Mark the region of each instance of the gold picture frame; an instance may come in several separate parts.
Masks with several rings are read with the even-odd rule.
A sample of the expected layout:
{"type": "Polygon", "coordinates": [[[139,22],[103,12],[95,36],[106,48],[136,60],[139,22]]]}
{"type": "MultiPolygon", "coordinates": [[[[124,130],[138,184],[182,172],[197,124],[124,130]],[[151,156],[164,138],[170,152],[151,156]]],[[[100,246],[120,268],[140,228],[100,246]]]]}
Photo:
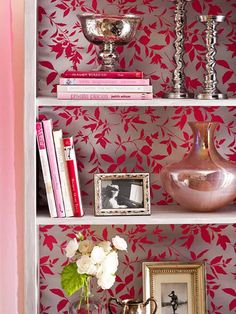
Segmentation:
{"type": "MultiPolygon", "coordinates": [[[[205,286],[205,267],[204,263],[198,263],[162,262],[145,262],[142,264],[143,280],[143,288],[144,300],[152,297],[156,299],[158,304],[157,314],[175,314],[179,313],[184,314],[206,314],[206,304],[205,297],[206,299],[205,286]]],[[[147,305],[147,314],[153,313],[152,305],[147,305]]]]}
{"type": "Polygon", "coordinates": [[[129,215],[151,215],[150,196],[150,192],[149,173],[103,173],[99,174],[94,174],[95,207],[95,216],[106,216],[129,215]]]}

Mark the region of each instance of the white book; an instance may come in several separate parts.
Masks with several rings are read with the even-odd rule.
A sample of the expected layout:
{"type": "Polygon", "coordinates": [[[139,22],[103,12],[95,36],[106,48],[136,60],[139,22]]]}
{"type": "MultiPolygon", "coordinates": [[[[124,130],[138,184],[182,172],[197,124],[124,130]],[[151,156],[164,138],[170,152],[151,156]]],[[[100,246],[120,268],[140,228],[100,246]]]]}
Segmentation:
{"type": "Polygon", "coordinates": [[[42,122],[36,122],[36,132],[37,144],[38,146],[41,165],[44,182],[45,183],[46,193],[49,210],[50,216],[53,217],[57,217],[57,212],[56,208],[54,195],[53,190],[51,177],[50,170],[47,153],[45,141],[43,130],[42,122]]]}
{"type": "Polygon", "coordinates": [[[53,131],[52,119],[48,119],[50,120],[43,120],[42,122],[45,138],[46,147],[47,151],[50,170],[54,195],[57,212],[58,217],[60,218],[65,217],[65,213],[63,200],[61,186],[60,182],[59,173],[56,157],[55,149],[52,131],[53,131]]]}
{"type": "Polygon", "coordinates": [[[62,130],[53,130],[53,134],[55,149],[57,159],[59,174],[61,184],[63,200],[64,202],[64,206],[66,217],[70,217],[74,216],[73,204],[72,200],[72,196],[69,179],[67,166],[66,163],[64,151],[63,136],[62,130]]]}
{"type": "Polygon", "coordinates": [[[85,92],[98,93],[102,93],[100,92],[109,93],[113,92],[118,93],[118,92],[129,93],[152,93],[154,88],[150,85],[144,86],[130,86],[126,85],[122,86],[116,86],[108,85],[110,86],[100,85],[93,85],[95,86],[89,85],[57,85],[57,92],[80,92],[87,93],[85,92]]]}

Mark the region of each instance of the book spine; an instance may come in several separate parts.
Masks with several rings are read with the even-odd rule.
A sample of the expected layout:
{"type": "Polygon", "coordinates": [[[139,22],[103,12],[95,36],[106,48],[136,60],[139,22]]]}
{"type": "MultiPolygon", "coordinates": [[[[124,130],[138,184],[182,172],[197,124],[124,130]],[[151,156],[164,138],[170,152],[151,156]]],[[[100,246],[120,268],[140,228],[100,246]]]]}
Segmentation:
{"type": "Polygon", "coordinates": [[[151,85],[145,86],[125,86],[127,85],[119,86],[110,86],[98,85],[94,86],[90,85],[57,85],[57,92],[71,92],[92,93],[97,93],[95,92],[102,93],[130,93],[152,93],[152,87],[151,85]]]}
{"type": "Polygon", "coordinates": [[[57,211],[57,213],[59,218],[65,217],[65,213],[63,201],[61,188],[59,176],[57,163],[53,138],[52,131],[52,121],[51,119],[49,120],[42,120],[45,137],[46,147],[47,148],[49,164],[51,172],[52,183],[54,194],[57,211]]]}
{"type": "Polygon", "coordinates": [[[72,197],[74,205],[74,215],[80,217],[84,215],[84,214],[82,206],[80,190],[78,171],[76,159],[75,151],[73,143],[73,138],[71,137],[69,138],[65,138],[63,139],[64,145],[64,152],[68,170],[70,185],[71,185],[72,197]]]}
{"type": "Polygon", "coordinates": [[[63,137],[62,130],[53,130],[53,134],[55,149],[56,154],[60,180],[61,184],[62,193],[64,204],[65,213],[66,217],[70,217],[74,216],[72,199],[72,195],[70,185],[67,166],[66,163],[64,151],[63,137]]]}
{"type": "Polygon", "coordinates": [[[151,93],[75,93],[64,92],[66,93],[57,92],[57,98],[63,100],[114,100],[149,100],[153,99],[153,94],[151,93]]]}
{"type": "Polygon", "coordinates": [[[47,200],[49,209],[50,216],[53,217],[57,217],[57,213],[53,191],[52,183],[49,165],[47,153],[45,140],[43,131],[43,127],[41,122],[36,122],[36,134],[37,142],[39,153],[42,170],[43,177],[45,185],[46,191],[47,200]]]}
{"type": "Polygon", "coordinates": [[[145,86],[150,85],[150,80],[148,79],[122,79],[96,78],[62,78],[62,76],[59,80],[60,85],[111,85],[115,86],[120,85],[133,86],[137,85],[141,86],[145,86]]]}
{"type": "Polygon", "coordinates": [[[138,78],[142,79],[143,77],[143,72],[113,72],[93,71],[65,71],[61,76],[61,77],[66,78],[138,78]]]}

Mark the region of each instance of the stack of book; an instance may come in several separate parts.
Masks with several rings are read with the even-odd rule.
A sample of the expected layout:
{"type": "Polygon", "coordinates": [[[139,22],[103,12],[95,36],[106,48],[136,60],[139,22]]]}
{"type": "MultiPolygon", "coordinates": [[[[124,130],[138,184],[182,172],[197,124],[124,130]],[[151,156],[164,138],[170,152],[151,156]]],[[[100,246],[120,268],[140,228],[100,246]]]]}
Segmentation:
{"type": "Polygon", "coordinates": [[[50,217],[61,217],[82,216],[84,215],[82,206],[79,181],[77,164],[74,146],[73,143],[73,137],[63,138],[62,130],[54,130],[52,124],[52,120],[50,119],[36,122],[36,135],[42,169],[43,177],[45,185],[50,217]]]}
{"type": "Polygon", "coordinates": [[[148,100],[153,98],[153,89],[150,83],[149,79],[143,79],[143,72],[104,72],[94,71],[90,72],[72,71],[67,71],[60,76],[60,83],[57,87],[57,98],[60,99],[89,100],[114,100],[118,99],[122,100],[148,100]]]}

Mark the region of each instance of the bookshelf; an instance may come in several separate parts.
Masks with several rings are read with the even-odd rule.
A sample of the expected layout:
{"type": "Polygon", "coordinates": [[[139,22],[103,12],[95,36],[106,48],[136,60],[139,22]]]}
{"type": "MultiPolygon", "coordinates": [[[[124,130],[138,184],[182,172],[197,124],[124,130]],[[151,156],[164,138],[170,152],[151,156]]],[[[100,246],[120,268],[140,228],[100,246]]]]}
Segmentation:
{"type": "MultiPolygon", "coordinates": [[[[156,107],[171,106],[169,107],[176,106],[203,106],[207,107],[214,106],[218,105],[215,100],[207,100],[203,101],[195,99],[171,99],[155,98],[152,100],[141,100],[135,101],[131,100],[127,102],[128,101],[113,100],[107,101],[109,100],[95,100],[97,101],[89,100],[84,101],[64,100],[59,100],[55,97],[37,97],[36,102],[37,106],[53,107],[54,106],[81,106],[90,107],[98,106],[96,107],[111,106],[141,106],[139,107],[147,106],[156,107]]],[[[236,106],[236,98],[232,98],[230,99],[226,99],[219,101],[219,105],[223,107],[232,106],[236,106]]]]}
{"type": "Polygon", "coordinates": [[[134,217],[96,217],[94,216],[92,207],[86,205],[84,218],[65,218],[61,219],[49,217],[48,211],[38,211],[36,202],[37,196],[36,173],[37,175],[36,152],[36,141],[34,131],[33,133],[36,119],[42,106],[51,112],[58,107],[82,107],[86,108],[95,107],[130,107],[134,106],[139,107],[177,107],[181,106],[186,107],[223,107],[227,108],[232,107],[236,107],[236,98],[230,98],[225,100],[217,101],[209,100],[205,101],[193,99],[179,100],[157,98],[147,101],[87,101],[57,100],[55,96],[48,95],[48,90],[38,92],[39,71],[37,65],[39,57],[39,52],[37,48],[38,23],[37,22],[37,6],[44,2],[40,0],[25,0],[25,7],[25,114],[25,183],[25,248],[26,252],[25,259],[25,314],[40,313],[39,306],[39,276],[38,271],[39,249],[39,227],[43,225],[98,225],[129,224],[134,225],[144,224],[148,225],[187,224],[231,224],[236,223],[236,214],[235,205],[231,205],[216,212],[206,213],[194,213],[183,210],[178,206],[174,205],[163,205],[152,207],[152,216],[134,217]]]}
{"type": "Polygon", "coordinates": [[[216,212],[207,213],[203,214],[204,213],[191,212],[184,210],[179,206],[175,205],[165,205],[159,206],[152,207],[152,214],[149,216],[133,216],[128,219],[124,216],[95,217],[92,208],[84,208],[86,215],[81,218],[72,217],[67,219],[61,218],[49,218],[48,212],[40,213],[37,217],[36,221],[37,225],[70,225],[74,224],[95,225],[111,225],[115,223],[119,225],[128,224],[132,224],[137,225],[145,223],[145,225],[158,225],[167,224],[167,215],[168,217],[168,224],[231,224],[235,219],[235,209],[234,205],[228,206],[219,210],[216,212]]]}

